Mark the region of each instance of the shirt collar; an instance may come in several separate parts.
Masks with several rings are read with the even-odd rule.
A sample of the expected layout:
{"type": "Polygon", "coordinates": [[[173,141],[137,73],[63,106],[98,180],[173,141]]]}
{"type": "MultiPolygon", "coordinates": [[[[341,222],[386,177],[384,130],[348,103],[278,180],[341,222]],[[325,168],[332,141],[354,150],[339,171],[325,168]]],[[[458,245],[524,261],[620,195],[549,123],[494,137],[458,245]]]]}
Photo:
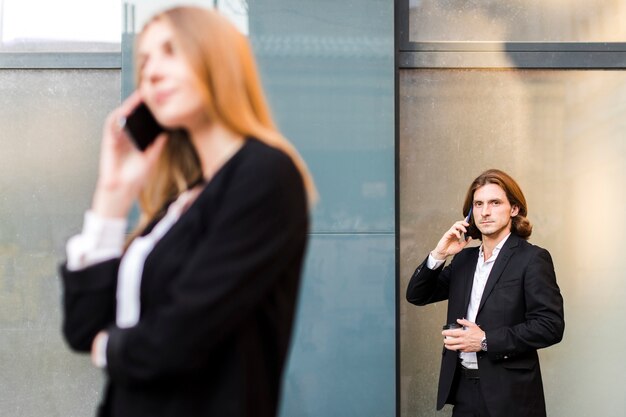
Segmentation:
{"type": "MultiPolygon", "coordinates": [[[[509,233],[497,244],[493,251],[492,255],[487,262],[494,261],[500,251],[504,245],[504,244],[508,239],[510,237],[511,233],[509,233]]],[[[483,247],[482,243],[479,248],[479,259],[484,259],[483,247]]]]}

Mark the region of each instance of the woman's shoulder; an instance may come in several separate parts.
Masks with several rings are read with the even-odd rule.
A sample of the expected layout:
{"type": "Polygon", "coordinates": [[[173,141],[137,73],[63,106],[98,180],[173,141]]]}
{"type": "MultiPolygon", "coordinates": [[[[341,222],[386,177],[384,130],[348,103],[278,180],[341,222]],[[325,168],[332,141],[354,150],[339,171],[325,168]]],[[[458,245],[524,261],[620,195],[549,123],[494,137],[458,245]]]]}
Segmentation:
{"type": "Polygon", "coordinates": [[[298,186],[302,181],[300,173],[291,157],[283,151],[254,138],[249,138],[243,148],[237,166],[238,175],[249,176],[253,176],[257,182],[263,182],[268,181],[282,183],[297,180],[298,186]]]}
{"type": "Polygon", "coordinates": [[[290,156],[286,153],[257,139],[250,138],[236,156],[236,160],[224,174],[215,188],[218,197],[225,204],[229,202],[236,205],[257,206],[262,202],[272,201],[272,206],[306,206],[306,195],[303,180],[298,169],[290,156]]]}
{"type": "Polygon", "coordinates": [[[247,138],[246,141],[247,141],[242,150],[244,154],[242,160],[245,164],[247,166],[255,167],[259,169],[265,169],[295,167],[291,157],[281,150],[255,138],[247,138]]]}

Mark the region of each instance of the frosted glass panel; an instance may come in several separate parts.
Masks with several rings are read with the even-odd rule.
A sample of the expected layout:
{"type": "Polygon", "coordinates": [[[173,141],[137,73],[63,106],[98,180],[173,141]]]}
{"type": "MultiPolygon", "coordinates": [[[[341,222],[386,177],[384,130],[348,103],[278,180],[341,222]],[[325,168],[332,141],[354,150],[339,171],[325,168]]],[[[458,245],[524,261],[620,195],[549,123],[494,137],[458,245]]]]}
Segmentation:
{"type": "Polygon", "coordinates": [[[565,300],[566,327],[564,341],[540,353],[549,416],[572,417],[592,415],[619,416],[626,407],[623,385],[626,368],[623,358],[624,335],[611,329],[622,329],[626,308],[626,259],[621,251],[626,229],[626,73],[609,71],[561,71],[411,70],[400,72],[400,244],[401,412],[401,416],[443,416],[434,412],[442,345],[440,331],[447,307],[445,302],[420,308],[407,303],[404,298],[407,283],[414,269],[434,247],[442,234],[453,222],[462,218],[461,209],[463,198],[469,184],[479,173],[488,168],[502,168],[518,180],[528,199],[529,216],[534,228],[530,241],[548,249],[553,256],[558,280],[565,300]]]}
{"type": "Polygon", "coordinates": [[[60,329],[60,291],[57,264],[64,256],[64,245],[67,238],[80,230],[83,212],[89,205],[96,177],[98,152],[103,120],[110,110],[119,104],[120,70],[75,71],[71,70],[21,71],[0,70],[0,381],[0,414],[13,417],[56,416],[60,417],[93,415],[101,384],[101,372],[91,366],[87,357],[72,354],[63,342],[60,329]]]}
{"type": "Polygon", "coordinates": [[[409,37],[411,41],[459,41],[548,42],[626,42],[626,3],[622,0],[477,0],[469,1],[447,0],[404,0],[409,2],[409,37]]]}

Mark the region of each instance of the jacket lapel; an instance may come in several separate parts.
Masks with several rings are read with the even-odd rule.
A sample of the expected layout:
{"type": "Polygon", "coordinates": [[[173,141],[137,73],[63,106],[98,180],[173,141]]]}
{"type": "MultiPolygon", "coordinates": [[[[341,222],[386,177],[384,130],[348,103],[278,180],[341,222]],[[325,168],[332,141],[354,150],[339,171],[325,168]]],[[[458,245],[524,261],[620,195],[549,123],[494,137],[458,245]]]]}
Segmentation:
{"type": "Polygon", "coordinates": [[[458,317],[464,317],[466,316],[473,284],[475,271],[477,266],[478,259],[479,253],[479,249],[477,246],[473,251],[473,252],[470,256],[470,261],[465,264],[464,270],[462,274],[464,285],[464,297],[463,310],[458,317]]]}
{"type": "Polygon", "coordinates": [[[519,238],[516,234],[511,234],[500,251],[493,267],[490,273],[483,293],[481,299],[477,314],[480,312],[486,300],[489,296],[502,275],[510,259],[519,243],[519,238]]]}

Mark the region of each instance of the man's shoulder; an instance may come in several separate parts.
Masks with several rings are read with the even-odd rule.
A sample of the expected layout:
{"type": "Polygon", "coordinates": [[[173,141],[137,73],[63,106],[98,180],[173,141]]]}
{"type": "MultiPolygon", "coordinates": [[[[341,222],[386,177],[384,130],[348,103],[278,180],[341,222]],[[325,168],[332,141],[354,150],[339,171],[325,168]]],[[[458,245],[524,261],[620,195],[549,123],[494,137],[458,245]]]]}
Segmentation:
{"type": "Polygon", "coordinates": [[[535,244],[530,242],[526,239],[519,236],[513,233],[509,237],[508,242],[504,245],[512,248],[517,247],[523,250],[530,251],[547,251],[547,249],[535,244]]]}
{"type": "Polygon", "coordinates": [[[544,257],[551,258],[550,252],[546,249],[538,245],[532,243],[527,240],[516,235],[512,234],[511,237],[517,242],[511,242],[512,244],[510,248],[513,252],[524,258],[529,259],[533,259],[539,257],[544,257]]]}
{"type": "Polygon", "coordinates": [[[467,247],[462,250],[453,257],[452,262],[459,264],[467,262],[476,262],[478,258],[479,254],[479,246],[470,246],[472,247],[467,247]]]}

